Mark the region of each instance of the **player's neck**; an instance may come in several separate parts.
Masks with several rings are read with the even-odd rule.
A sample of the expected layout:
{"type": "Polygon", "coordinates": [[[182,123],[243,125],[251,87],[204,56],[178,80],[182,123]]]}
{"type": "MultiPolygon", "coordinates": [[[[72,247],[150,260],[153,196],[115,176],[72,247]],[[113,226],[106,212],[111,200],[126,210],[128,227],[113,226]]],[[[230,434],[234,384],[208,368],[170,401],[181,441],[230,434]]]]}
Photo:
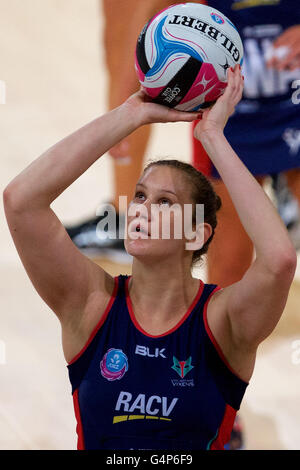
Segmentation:
{"type": "Polygon", "coordinates": [[[181,316],[184,316],[195,298],[198,292],[200,285],[199,280],[192,277],[190,269],[182,270],[171,266],[168,268],[161,265],[159,269],[147,269],[140,263],[133,263],[132,277],[129,282],[129,293],[133,308],[137,321],[150,325],[155,323],[156,325],[160,324],[162,328],[170,324],[174,321],[180,321],[181,316]]]}

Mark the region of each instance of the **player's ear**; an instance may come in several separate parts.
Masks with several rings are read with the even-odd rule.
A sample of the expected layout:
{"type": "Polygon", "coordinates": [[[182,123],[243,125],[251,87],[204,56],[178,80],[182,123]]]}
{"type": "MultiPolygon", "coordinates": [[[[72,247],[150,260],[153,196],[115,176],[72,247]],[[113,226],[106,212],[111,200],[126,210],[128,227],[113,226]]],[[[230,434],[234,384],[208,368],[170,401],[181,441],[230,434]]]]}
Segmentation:
{"type": "Polygon", "coordinates": [[[201,223],[194,227],[194,231],[189,234],[187,234],[190,241],[186,243],[186,249],[188,250],[197,251],[201,249],[213,233],[213,230],[210,224],[206,223],[201,223]]]}

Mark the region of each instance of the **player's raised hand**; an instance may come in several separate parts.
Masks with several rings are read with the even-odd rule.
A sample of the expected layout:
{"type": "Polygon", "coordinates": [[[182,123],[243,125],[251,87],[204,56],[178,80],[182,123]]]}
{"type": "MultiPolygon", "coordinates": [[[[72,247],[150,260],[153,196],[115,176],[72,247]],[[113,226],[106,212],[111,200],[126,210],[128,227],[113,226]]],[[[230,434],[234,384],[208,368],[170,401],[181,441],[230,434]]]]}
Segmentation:
{"type": "Polygon", "coordinates": [[[127,108],[129,114],[135,121],[138,127],[145,124],[155,123],[182,122],[191,122],[198,118],[199,118],[199,112],[185,112],[176,110],[163,105],[154,103],[141,88],[138,92],[129,97],[124,104],[127,108]]]}
{"type": "Polygon", "coordinates": [[[223,132],[225,126],[230,116],[233,114],[235,107],[241,99],[243,91],[244,81],[241,71],[240,66],[236,65],[235,69],[228,69],[228,84],[223,95],[219,97],[213,106],[203,111],[201,119],[194,130],[194,135],[199,141],[204,134],[209,133],[223,132]]]}

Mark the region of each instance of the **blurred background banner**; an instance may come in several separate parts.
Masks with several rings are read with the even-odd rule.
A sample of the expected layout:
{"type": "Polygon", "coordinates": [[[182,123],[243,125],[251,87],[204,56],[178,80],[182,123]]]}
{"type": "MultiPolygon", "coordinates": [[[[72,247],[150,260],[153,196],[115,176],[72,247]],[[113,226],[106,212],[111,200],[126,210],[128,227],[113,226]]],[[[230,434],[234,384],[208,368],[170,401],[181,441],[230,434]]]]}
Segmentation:
{"type": "MultiPolygon", "coordinates": [[[[106,111],[108,79],[102,43],[103,15],[99,0],[0,0],[0,128],[1,164],[0,183],[2,192],[9,181],[50,146],[106,111]]],[[[60,325],[57,319],[35,291],[20,261],[8,230],[1,200],[0,265],[1,318],[0,323],[0,449],[76,449],[76,426],[68,374],[62,351],[60,325]]],[[[244,422],[246,449],[300,449],[300,307],[299,262],[298,270],[283,317],[272,335],[259,348],[255,370],[243,402],[240,414],[244,422]]],[[[95,204],[110,200],[113,192],[112,165],[111,158],[107,155],[94,165],[54,202],[52,207],[64,224],[77,223],[89,213],[94,216],[95,204]]],[[[186,123],[155,125],[145,159],[173,156],[189,163],[191,154],[190,126],[186,123]]],[[[130,271],[130,266],[120,266],[103,260],[102,266],[114,275],[130,271]]],[[[194,274],[205,278],[205,265],[194,274]]]]}

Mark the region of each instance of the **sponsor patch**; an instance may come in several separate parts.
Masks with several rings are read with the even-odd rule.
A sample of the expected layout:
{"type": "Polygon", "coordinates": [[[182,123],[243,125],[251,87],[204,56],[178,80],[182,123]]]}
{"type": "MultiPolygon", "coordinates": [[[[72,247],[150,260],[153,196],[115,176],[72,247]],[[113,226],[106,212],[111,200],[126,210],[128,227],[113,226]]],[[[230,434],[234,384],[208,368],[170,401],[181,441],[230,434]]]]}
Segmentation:
{"type": "Polygon", "coordinates": [[[113,424],[114,424],[126,421],[139,420],[158,420],[171,421],[171,415],[178,401],[178,398],[169,398],[164,396],[162,397],[157,395],[147,396],[141,393],[134,397],[130,392],[121,391],[117,400],[115,408],[115,412],[122,412],[127,414],[118,414],[113,417],[113,424]]]}

